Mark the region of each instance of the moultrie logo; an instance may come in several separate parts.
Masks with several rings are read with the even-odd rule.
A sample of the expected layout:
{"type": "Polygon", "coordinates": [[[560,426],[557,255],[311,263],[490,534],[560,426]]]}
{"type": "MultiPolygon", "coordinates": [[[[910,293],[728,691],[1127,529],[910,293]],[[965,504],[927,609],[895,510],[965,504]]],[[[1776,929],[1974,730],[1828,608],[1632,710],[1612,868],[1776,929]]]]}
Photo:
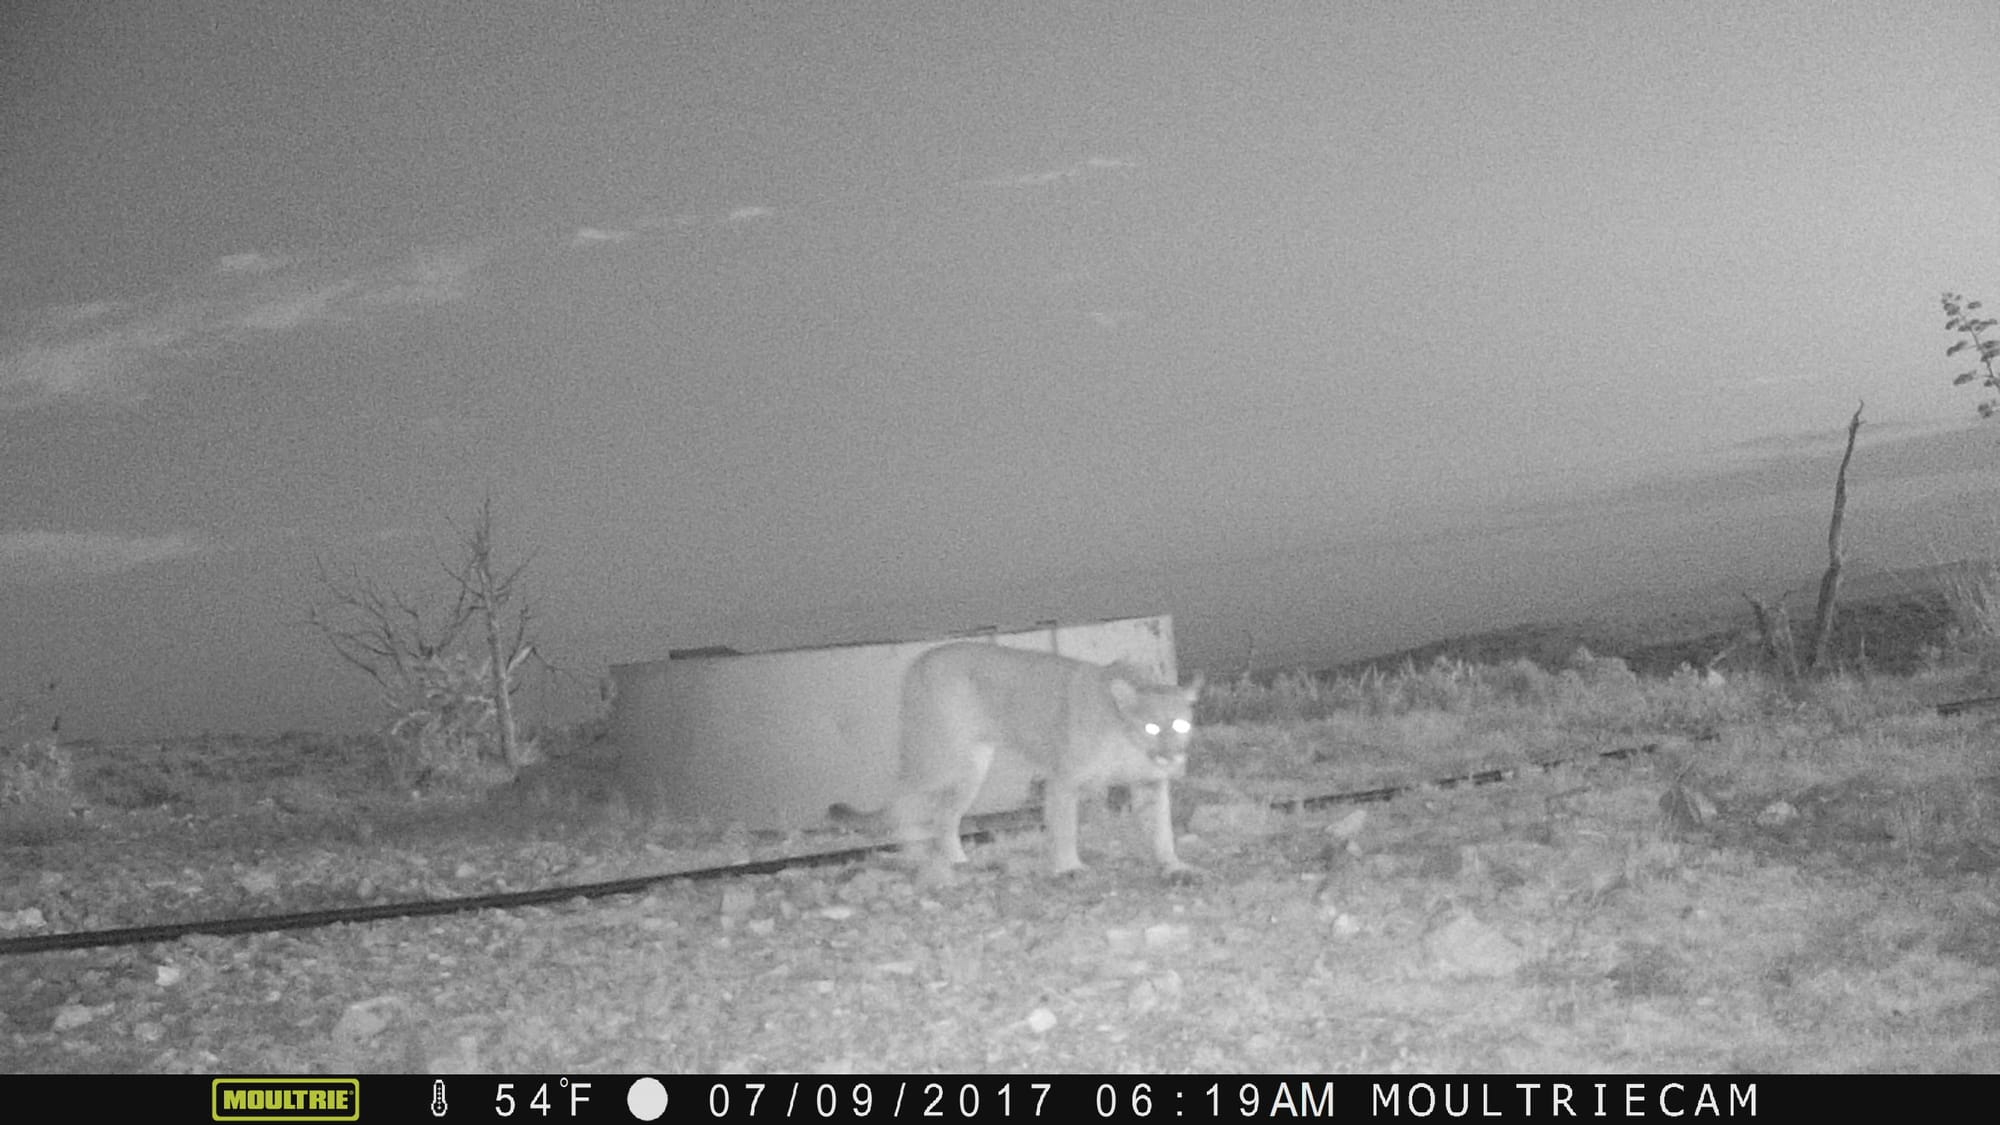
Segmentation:
{"type": "Polygon", "coordinates": [[[212,1084],[212,1119],[216,1121],[331,1121],[350,1122],[359,1120],[359,1078],[279,1078],[233,1077],[213,1079],[212,1084]]]}

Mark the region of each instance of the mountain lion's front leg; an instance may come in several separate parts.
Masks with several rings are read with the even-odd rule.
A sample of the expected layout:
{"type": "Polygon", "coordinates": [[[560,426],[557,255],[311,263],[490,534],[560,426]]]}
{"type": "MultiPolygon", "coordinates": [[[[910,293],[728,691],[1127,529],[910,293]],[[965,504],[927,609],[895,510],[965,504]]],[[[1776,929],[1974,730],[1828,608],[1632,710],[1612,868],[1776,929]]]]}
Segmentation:
{"type": "Polygon", "coordinates": [[[1084,868],[1077,851],[1078,811],[1078,792],[1073,786],[1052,778],[1044,784],[1044,825],[1050,839],[1054,873],[1061,875],[1084,868]]]}
{"type": "Polygon", "coordinates": [[[1156,859],[1168,874],[1186,873],[1193,869],[1179,860],[1176,851],[1168,781],[1163,779],[1149,784],[1153,791],[1151,802],[1151,844],[1156,859]]]}

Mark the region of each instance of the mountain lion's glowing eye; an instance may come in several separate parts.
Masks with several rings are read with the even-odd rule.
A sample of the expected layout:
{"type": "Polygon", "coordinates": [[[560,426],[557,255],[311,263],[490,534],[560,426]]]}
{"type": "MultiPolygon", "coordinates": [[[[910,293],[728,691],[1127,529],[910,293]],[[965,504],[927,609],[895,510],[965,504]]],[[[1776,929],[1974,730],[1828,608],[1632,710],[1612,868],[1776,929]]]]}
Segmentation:
{"type": "Polygon", "coordinates": [[[1149,736],[1158,736],[1162,730],[1158,724],[1149,722],[1144,725],[1144,729],[1149,736]]]}
{"type": "Polygon", "coordinates": [[[1191,723],[1185,719],[1176,719],[1173,723],[1173,728],[1177,733],[1184,734],[1190,733],[1192,728],[1191,723]]]}

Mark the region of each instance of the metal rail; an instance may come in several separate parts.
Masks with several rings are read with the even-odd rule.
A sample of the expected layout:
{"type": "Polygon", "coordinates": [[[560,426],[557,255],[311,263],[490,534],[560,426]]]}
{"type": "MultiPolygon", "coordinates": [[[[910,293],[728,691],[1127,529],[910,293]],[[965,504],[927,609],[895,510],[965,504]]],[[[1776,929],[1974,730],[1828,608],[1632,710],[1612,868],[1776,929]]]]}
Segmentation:
{"type": "MultiPolygon", "coordinates": [[[[386,903],[286,914],[214,919],[0,939],[0,956],[50,951],[101,948],[173,941],[195,935],[227,936],[278,932],[407,917],[434,916],[635,893],[676,881],[700,882],[855,862],[897,846],[891,842],[859,847],[593,883],[467,897],[386,903]]],[[[1658,742],[1579,754],[1370,789],[1272,801],[1273,810],[1290,814],[1342,804],[1380,803],[1419,789],[1485,785],[1513,779],[1525,769],[1549,770],[1594,759],[1623,760],[1659,750],[1658,742]]],[[[972,817],[975,827],[961,837],[968,842],[987,843],[995,834],[1040,825],[1039,810],[1030,808],[972,817]]]]}

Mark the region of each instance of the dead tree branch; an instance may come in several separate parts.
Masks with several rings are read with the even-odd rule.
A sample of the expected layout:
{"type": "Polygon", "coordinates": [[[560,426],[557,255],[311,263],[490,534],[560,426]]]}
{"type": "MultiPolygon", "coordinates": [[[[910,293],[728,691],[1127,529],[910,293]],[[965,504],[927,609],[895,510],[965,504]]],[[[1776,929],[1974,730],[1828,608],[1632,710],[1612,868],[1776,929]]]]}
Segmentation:
{"type": "Polygon", "coordinates": [[[1843,562],[1841,536],[1847,492],[1847,474],[1853,455],[1865,403],[1860,403],[1848,426],[1846,449],[1837,474],[1834,501],[1828,536],[1829,563],[1821,581],[1815,613],[1814,632],[1814,647],[1810,665],[1816,673],[1826,670],[1843,562]]]}
{"type": "Polygon", "coordinates": [[[315,556],[316,578],[325,595],[322,601],[309,608],[305,623],[318,631],[344,661],[370,676],[391,706],[399,706],[422,666],[451,648],[473,616],[474,608],[468,592],[461,587],[457,599],[441,619],[427,624],[423,612],[399,591],[384,588],[372,579],[352,570],[345,578],[333,576],[323,560],[315,556]]]}
{"type": "Polygon", "coordinates": [[[519,739],[511,698],[518,685],[514,674],[536,650],[529,636],[534,607],[523,595],[517,600],[516,584],[531,560],[525,560],[503,575],[496,574],[493,529],[492,496],[487,492],[477,519],[462,540],[464,563],[459,569],[445,568],[458,587],[462,601],[467,602],[483,622],[488,659],[491,697],[496,708],[505,760],[517,770],[527,763],[519,739]],[[510,637],[502,642],[503,621],[510,605],[516,605],[510,637]]]}

